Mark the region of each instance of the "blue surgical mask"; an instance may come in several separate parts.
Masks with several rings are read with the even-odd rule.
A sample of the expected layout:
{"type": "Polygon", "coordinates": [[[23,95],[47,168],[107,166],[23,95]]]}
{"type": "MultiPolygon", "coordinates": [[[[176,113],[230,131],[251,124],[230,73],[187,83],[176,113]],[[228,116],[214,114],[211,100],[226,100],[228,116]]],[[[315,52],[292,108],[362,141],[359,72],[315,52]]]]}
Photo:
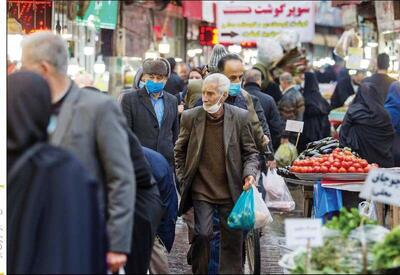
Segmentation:
{"type": "Polygon", "coordinates": [[[229,91],[229,95],[232,96],[237,96],[241,91],[241,83],[231,83],[230,86],[229,91]]]}
{"type": "Polygon", "coordinates": [[[162,91],[165,85],[165,83],[163,82],[155,82],[151,80],[147,80],[145,85],[148,92],[148,93],[152,94],[154,93],[158,93],[162,91]]]}
{"type": "Polygon", "coordinates": [[[144,81],[140,81],[138,86],[140,89],[144,88],[146,83],[144,81]]]}

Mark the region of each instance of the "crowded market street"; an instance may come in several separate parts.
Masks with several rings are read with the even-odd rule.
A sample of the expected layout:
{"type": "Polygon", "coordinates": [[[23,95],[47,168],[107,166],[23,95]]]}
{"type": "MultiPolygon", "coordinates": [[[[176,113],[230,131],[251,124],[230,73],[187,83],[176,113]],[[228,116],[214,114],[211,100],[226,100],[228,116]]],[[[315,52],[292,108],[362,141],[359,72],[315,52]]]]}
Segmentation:
{"type": "Polygon", "coordinates": [[[400,274],[400,1],[351,0],[289,1],[134,0],[116,1],[6,0],[5,9],[7,26],[6,107],[6,186],[0,185],[0,274],[400,274]]]}

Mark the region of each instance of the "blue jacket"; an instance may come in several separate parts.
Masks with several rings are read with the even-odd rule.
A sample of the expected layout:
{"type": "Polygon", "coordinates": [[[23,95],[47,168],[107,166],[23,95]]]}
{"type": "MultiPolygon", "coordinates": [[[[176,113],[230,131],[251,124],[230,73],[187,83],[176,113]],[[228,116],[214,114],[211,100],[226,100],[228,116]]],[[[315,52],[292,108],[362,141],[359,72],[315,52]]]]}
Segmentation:
{"type": "Polygon", "coordinates": [[[165,212],[164,212],[161,223],[157,230],[157,234],[160,238],[169,252],[172,248],[174,242],[175,234],[175,225],[177,217],[178,204],[178,200],[174,182],[173,177],[172,170],[169,164],[165,158],[159,153],[155,151],[145,147],[143,147],[144,152],[145,156],[151,167],[153,176],[157,183],[165,212]]]}

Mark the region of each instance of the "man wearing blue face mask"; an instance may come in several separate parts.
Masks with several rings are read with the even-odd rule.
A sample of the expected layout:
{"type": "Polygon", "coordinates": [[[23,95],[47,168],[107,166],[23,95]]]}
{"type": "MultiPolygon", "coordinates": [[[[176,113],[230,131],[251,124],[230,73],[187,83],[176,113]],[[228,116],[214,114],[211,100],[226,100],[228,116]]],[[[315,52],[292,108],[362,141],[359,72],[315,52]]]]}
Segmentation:
{"type": "Polygon", "coordinates": [[[140,88],[135,92],[125,94],[121,101],[122,108],[128,122],[128,125],[137,136],[143,146],[150,148],[162,154],[172,166],[174,162],[173,153],[173,148],[179,132],[178,119],[178,102],[176,97],[164,91],[165,84],[168,78],[168,68],[165,60],[157,59],[155,60],[145,60],[143,63],[143,75],[140,80],[145,80],[144,87],[140,88]]]}

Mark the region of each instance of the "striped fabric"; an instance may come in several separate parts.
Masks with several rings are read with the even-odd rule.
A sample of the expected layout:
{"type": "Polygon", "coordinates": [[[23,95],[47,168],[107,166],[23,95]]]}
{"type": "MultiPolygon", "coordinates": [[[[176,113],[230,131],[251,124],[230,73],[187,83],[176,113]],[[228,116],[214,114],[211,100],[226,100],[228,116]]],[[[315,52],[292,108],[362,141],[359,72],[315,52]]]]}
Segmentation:
{"type": "Polygon", "coordinates": [[[219,44],[218,44],[216,45],[215,45],[212,51],[210,59],[208,66],[208,70],[213,73],[216,72],[218,72],[218,68],[217,66],[220,59],[224,56],[228,54],[228,53],[224,46],[219,44]]]}

